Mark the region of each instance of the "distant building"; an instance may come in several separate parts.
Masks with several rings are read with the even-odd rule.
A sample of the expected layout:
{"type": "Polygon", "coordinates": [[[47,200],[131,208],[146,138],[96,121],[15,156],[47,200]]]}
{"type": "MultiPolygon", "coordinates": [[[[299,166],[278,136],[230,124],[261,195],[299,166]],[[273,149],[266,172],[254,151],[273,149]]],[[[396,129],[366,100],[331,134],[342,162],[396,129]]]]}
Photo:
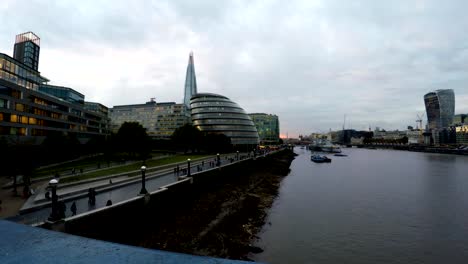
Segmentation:
{"type": "Polygon", "coordinates": [[[408,139],[408,144],[422,144],[424,140],[423,138],[422,131],[417,129],[416,130],[412,129],[414,130],[407,130],[406,132],[406,136],[408,139]]]}
{"type": "Polygon", "coordinates": [[[450,125],[455,126],[461,125],[467,123],[468,123],[468,119],[467,117],[468,115],[466,114],[456,114],[458,115],[454,115],[452,122],[452,124],[450,125]]]}
{"type": "Polygon", "coordinates": [[[85,110],[101,114],[107,116],[108,116],[109,112],[109,108],[99,103],[93,102],[85,102],[84,104],[85,110]]]}
{"type": "Polygon", "coordinates": [[[148,135],[155,139],[169,139],[175,130],[180,127],[189,122],[187,115],[185,106],[182,104],[177,104],[173,102],[169,102],[157,103],[154,99],[144,104],[122,105],[114,107],[110,109],[110,114],[112,130],[115,134],[124,122],[138,122],[145,128],[148,135]]]}
{"type": "Polygon", "coordinates": [[[271,144],[278,144],[280,139],[279,122],[278,116],[270,114],[260,113],[251,113],[249,115],[254,123],[257,129],[260,140],[260,144],[270,145],[271,144]]]}
{"type": "Polygon", "coordinates": [[[400,130],[390,131],[381,130],[379,131],[374,131],[374,133],[373,138],[376,139],[380,138],[382,139],[391,140],[395,140],[400,139],[403,137],[407,136],[407,132],[405,131],[398,131],[400,130]]]}
{"type": "Polygon", "coordinates": [[[468,125],[460,125],[462,126],[458,126],[455,128],[456,132],[456,140],[457,144],[468,145],[468,125]]]}
{"type": "Polygon", "coordinates": [[[193,53],[192,51],[189,55],[189,60],[186,73],[185,87],[184,92],[184,104],[187,109],[190,109],[190,100],[193,95],[197,94],[197,87],[195,71],[194,64],[193,53]]]}
{"type": "Polygon", "coordinates": [[[424,100],[426,109],[426,113],[428,120],[428,124],[430,130],[434,129],[448,127],[452,122],[454,116],[455,106],[455,100],[454,91],[451,89],[446,89],[442,90],[438,90],[428,93],[424,96],[424,100]]]}
{"type": "Polygon", "coordinates": [[[5,137],[11,143],[40,144],[49,135],[75,135],[81,142],[85,142],[91,138],[109,135],[108,119],[107,115],[86,110],[84,106],[84,95],[70,88],[65,87],[48,85],[48,79],[42,76],[38,70],[40,39],[30,31],[16,36],[16,41],[14,51],[14,58],[0,52],[0,137],[5,137]]]}
{"type": "Polygon", "coordinates": [[[224,96],[210,93],[200,93],[192,96],[190,105],[191,111],[191,118],[193,125],[203,132],[221,134],[225,135],[231,140],[231,144],[238,146],[241,145],[259,145],[259,136],[255,125],[249,115],[236,103],[224,96]]]}

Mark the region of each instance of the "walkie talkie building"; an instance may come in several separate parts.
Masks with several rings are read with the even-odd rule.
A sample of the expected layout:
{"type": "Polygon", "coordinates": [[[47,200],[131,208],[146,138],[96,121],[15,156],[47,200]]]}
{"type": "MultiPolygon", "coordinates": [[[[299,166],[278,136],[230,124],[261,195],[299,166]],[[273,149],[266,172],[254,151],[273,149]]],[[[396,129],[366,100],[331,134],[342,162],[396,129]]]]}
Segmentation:
{"type": "Polygon", "coordinates": [[[448,127],[452,122],[454,116],[455,108],[455,100],[454,91],[451,89],[444,89],[442,90],[438,90],[431,92],[427,93],[424,97],[424,99],[428,121],[428,125],[430,129],[434,129],[448,127]]]}

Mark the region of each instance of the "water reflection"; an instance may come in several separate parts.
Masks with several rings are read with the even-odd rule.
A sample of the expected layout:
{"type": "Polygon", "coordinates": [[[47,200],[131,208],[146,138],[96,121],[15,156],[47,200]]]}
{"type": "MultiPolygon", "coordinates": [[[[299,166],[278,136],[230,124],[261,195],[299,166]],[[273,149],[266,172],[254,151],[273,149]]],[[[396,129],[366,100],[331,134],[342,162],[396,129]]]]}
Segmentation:
{"type": "Polygon", "coordinates": [[[272,263],[465,263],[468,258],[468,192],[468,178],[465,174],[468,170],[468,157],[448,155],[386,150],[344,149],[348,157],[332,157],[332,164],[317,164],[310,161],[310,152],[298,148],[294,149],[299,155],[292,163],[290,175],[283,180],[279,195],[270,212],[267,220],[271,225],[266,225],[256,244],[264,249],[263,253],[250,256],[256,260],[272,263]]]}

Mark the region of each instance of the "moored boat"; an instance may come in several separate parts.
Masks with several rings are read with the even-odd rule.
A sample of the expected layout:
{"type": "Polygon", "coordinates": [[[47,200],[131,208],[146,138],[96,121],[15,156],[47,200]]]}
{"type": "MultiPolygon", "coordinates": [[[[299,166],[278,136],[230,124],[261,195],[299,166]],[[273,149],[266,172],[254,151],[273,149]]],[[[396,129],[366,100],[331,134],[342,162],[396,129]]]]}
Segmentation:
{"type": "Polygon", "coordinates": [[[317,155],[312,155],[311,157],[311,161],[313,161],[317,163],[331,162],[331,159],[325,156],[317,155]]]}

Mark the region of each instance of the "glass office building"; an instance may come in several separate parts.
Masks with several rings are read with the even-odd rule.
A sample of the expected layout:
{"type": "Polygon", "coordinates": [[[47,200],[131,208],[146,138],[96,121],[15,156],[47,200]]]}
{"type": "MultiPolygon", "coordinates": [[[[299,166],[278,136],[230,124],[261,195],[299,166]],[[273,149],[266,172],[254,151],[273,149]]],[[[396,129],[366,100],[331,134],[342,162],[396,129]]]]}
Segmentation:
{"type": "Polygon", "coordinates": [[[49,85],[45,84],[41,84],[38,88],[38,91],[51,95],[52,95],[61,99],[69,102],[83,105],[85,96],[82,94],[70,88],[66,87],[49,85]]]}
{"type": "Polygon", "coordinates": [[[41,144],[45,137],[54,134],[74,134],[83,142],[92,137],[108,135],[109,131],[109,120],[107,115],[86,110],[83,104],[84,96],[70,88],[48,85],[46,84],[49,80],[41,75],[37,70],[38,62],[33,62],[39,58],[34,56],[31,65],[30,60],[21,59],[20,53],[24,53],[25,57],[29,56],[28,41],[34,47],[39,45],[39,39],[33,34],[28,33],[17,35],[17,43],[15,43],[15,59],[0,52],[0,136],[18,143],[41,144]]]}
{"type": "Polygon", "coordinates": [[[279,129],[279,121],[278,116],[270,114],[260,113],[253,113],[249,114],[257,129],[259,136],[260,140],[260,144],[268,145],[275,144],[279,144],[279,139],[280,134],[279,129]]]}
{"type": "Polygon", "coordinates": [[[186,73],[185,87],[184,92],[184,104],[187,109],[191,108],[190,107],[190,101],[191,97],[197,93],[197,85],[195,71],[194,64],[193,53],[192,51],[189,55],[189,60],[186,73]]]}
{"type": "Polygon", "coordinates": [[[424,98],[429,129],[434,129],[447,127],[451,125],[454,116],[455,108],[455,100],[454,91],[451,89],[446,89],[442,90],[435,90],[437,91],[427,93],[424,98]]]}
{"type": "Polygon", "coordinates": [[[224,96],[210,93],[200,93],[193,95],[190,102],[191,112],[191,117],[193,125],[203,132],[223,134],[230,138],[233,145],[259,145],[259,137],[255,125],[249,115],[236,103],[224,96]]]}

